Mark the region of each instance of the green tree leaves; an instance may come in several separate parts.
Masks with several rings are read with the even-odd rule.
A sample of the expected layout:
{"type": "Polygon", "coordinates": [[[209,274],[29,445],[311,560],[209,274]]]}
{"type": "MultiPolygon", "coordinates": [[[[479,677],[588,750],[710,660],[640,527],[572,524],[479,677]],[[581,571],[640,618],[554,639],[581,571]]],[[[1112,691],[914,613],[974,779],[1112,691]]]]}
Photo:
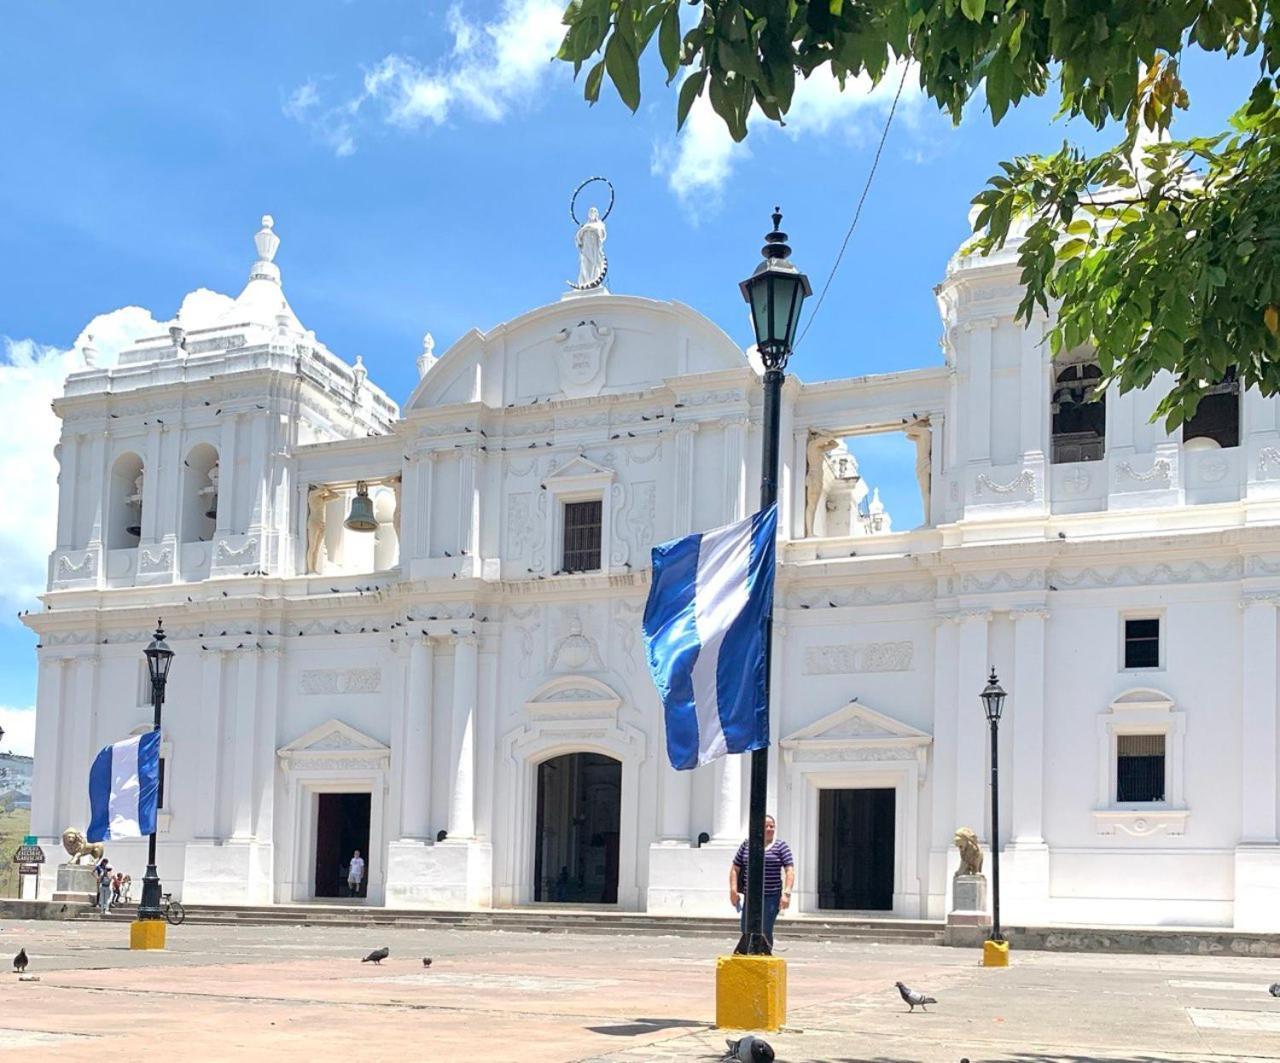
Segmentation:
{"type": "Polygon", "coordinates": [[[1119,119],[1128,133],[1122,145],[1092,157],[1071,149],[1008,161],[977,197],[974,250],[984,253],[1014,242],[1025,288],[1020,317],[1056,310],[1048,338],[1055,352],[1090,344],[1108,381],[1125,390],[1146,385],[1158,372],[1171,372],[1175,384],[1158,411],[1172,427],[1191,414],[1203,386],[1236,365],[1241,380],[1268,395],[1280,393],[1280,156],[1275,79],[1280,69],[1279,0],[775,0],[594,0],[572,0],[564,13],[565,35],[557,57],[580,68],[592,59],[583,94],[596,102],[606,75],[631,111],[641,102],[641,61],[653,38],[668,82],[678,81],[677,127],[703,92],[735,140],[745,138],[753,108],[781,123],[792,106],[796,81],[823,67],[843,84],[852,76],[878,83],[896,62],[910,60],[922,91],[956,122],[976,100],[996,124],[1023,99],[1057,89],[1063,115],[1081,116],[1097,127],[1119,119]],[[1189,48],[1251,57],[1260,67],[1258,82],[1221,136],[1168,140],[1139,148],[1140,131],[1164,132],[1188,100],[1179,72],[1179,57],[1189,48]]]}

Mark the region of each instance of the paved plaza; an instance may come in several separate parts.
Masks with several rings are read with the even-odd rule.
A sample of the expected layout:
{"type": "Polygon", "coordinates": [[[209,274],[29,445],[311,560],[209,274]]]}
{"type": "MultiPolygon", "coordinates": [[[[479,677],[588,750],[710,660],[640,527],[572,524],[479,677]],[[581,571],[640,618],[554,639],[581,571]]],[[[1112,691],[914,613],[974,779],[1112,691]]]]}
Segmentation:
{"type": "MultiPolygon", "coordinates": [[[[0,1058],[182,1060],[343,1058],[526,1062],[716,1061],[725,1035],[713,1027],[716,941],[704,938],[420,929],[191,925],[171,929],[166,953],[129,952],[127,923],[9,922],[0,925],[9,956],[25,945],[37,982],[6,974],[0,1011],[0,1058]],[[360,963],[361,955],[384,944],[392,951],[382,966],[360,963]]],[[[1280,1060],[1280,1003],[1266,989],[1280,977],[1280,961],[1260,958],[1019,953],[1008,970],[982,970],[975,951],[922,946],[779,941],[790,967],[788,1028],[771,1038],[782,1061],[925,1063],[1120,1060],[1140,1061],[1280,1060]],[[898,978],[938,997],[927,1013],[908,1014],[893,985],[898,978]]]]}

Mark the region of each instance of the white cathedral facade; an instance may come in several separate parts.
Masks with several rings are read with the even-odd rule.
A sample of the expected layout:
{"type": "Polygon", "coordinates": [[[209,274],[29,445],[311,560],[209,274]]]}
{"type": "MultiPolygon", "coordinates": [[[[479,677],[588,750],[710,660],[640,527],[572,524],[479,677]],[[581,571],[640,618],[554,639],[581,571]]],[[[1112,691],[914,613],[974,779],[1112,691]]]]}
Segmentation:
{"type": "MultiPolygon", "coordinates": [[[[600,903],[627,910],[728,915],[725,872],[747,823],[743,757],[678,774],[667,765],[660,704],[647,672],[640,630],[651,545],[733,520],[754,510],[760,469],[761,380],[751,357],[690,306],[597,290],[569,295],[419,359],[420,383],[402,408],[304,329],[285,300],[269,222],[246,288],[218,320],[191,322],[126,350],[116,366],[72,372],[55,409],[62,422],[58,518],[43,611],[26,618],[41,638],[32,830],[46,846],[88,819],[86,772],[97,749],[151,725],[143,650],[160,615],[175,655],[165,700],[158,868],[165,886],[186,902],[288,903],[345,896],[344,862],[359,848],[368,860],[366,905],[445,908],[600,903]]],[[[953,259],[938,290],[945,356],[932,368],[784,386],[769,805],[798,858],[796,911],[941,918],[949,909],[957,827],[1000,846],[1006,923],[1195,924],[1280,929],[1277,606],[1280,601],[1280,404],[1224,381],[1174,436],[1149,421],[1159,388],[1083,403],[1095,370],[1085,359],[1050,361],[1037,326],[1015,324],[1018,268],[1010,256],[953,259]],[[897,431],[915,441],[924,523],[895,528],[839,440],[897,431]],[[989,838],[988,732],[978,696],[993,665],[1009,694],[1001,731],[1001,838],[989,838]]],[[[113,862],[140,878],[146,841],[108,843],[113,862]]]]}

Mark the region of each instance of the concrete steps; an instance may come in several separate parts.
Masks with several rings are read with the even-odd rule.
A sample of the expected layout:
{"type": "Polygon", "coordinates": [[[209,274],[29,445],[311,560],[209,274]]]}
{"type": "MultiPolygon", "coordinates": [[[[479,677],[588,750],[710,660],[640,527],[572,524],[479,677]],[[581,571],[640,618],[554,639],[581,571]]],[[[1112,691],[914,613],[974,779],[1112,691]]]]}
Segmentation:
{"type": "MultiPolygon", "coordinates": [[[[643,913],[573,909],[519,909],[460,911],[442,911],[352,906],[306,905],[247,906],[185,905],[187,924],[298,925],[346,927],[388,926],[410,928],[488,929],[526,932],[672,935],[726,938],[738,933],[737,919],[647,915],[643,913]]],[[[857,918],[784,918],[781,923],[787,937],[815,940],[853,940],[887,943],[941,944],[943,935],[942,922],[857,918]]],[[[136,904],[115,906],[107,919],[126,921],[135,917],[136,904]]],[[[104,918],[95,911],[84,913],[81,918],[104,918]]]]}

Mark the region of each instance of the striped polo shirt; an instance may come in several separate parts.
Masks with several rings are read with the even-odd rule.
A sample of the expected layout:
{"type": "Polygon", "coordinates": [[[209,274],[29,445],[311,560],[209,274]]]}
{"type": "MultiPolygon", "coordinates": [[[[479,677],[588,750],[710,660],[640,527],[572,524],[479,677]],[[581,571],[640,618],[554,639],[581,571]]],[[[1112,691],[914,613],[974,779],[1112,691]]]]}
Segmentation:
{"type": "MultiPolygon", "coordinates": [[[[783,868],[794,866],[793,855],[787,843],[776,839],[773,844],[767,847],[765,856],[764,890],[767,895],[780,895],[782,891],[783,868]]],[[[739,869],[739,890],[746,889],[749,843],[745,841],[740,845],[732,865],[739,869]]]]}

